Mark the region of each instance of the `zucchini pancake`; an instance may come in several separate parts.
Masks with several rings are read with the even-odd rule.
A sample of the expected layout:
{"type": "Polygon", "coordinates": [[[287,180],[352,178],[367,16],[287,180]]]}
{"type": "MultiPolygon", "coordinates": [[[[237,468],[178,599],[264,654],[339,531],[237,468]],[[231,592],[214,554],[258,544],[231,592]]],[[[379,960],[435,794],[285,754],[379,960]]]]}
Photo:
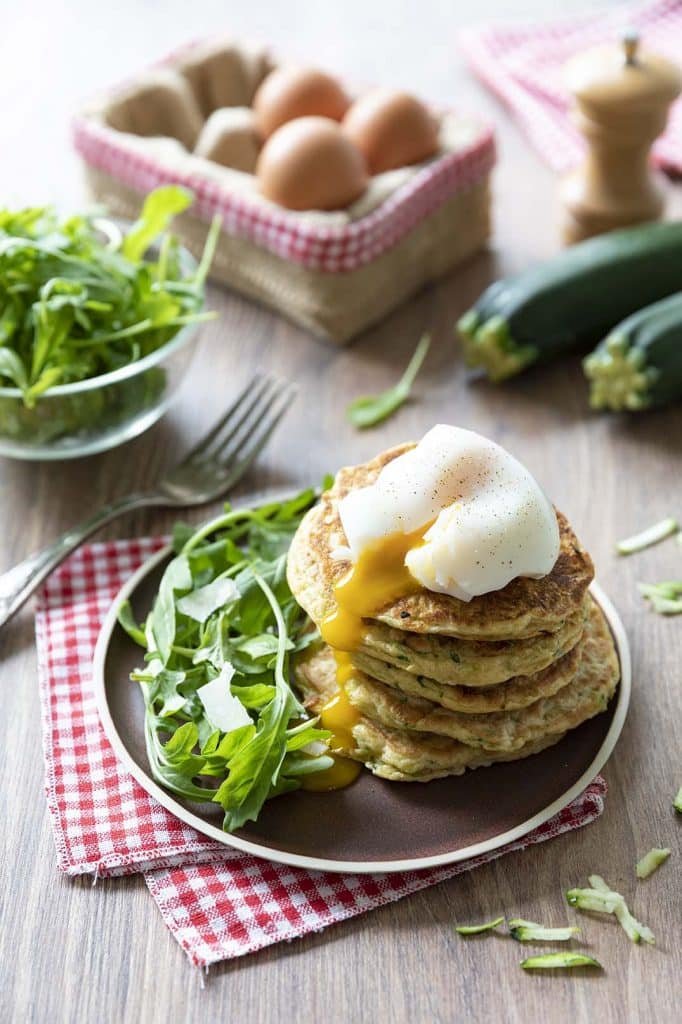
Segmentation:
{"type": "Polygon", "coordinates": [[[563,515],[553,508],[530,473],[500,446],[470,431],[443,425],[434,428],[419,442],[396,446],[362,465],[341,469],[331,487],[307,514],[294,537],[288,557],[288,581],[295,598],[310,618],[316,640],[296,657],[294,672],[301,698],[331,734],[336,765],[316,779],[315,789],[336,788],[352,781],[363,764],[376,775],[393,781],[427,781],[499,762],[528,757],[559,741],[567,732],[606,709],[619,683],[619,664],[609,626],[588,591],[594,566],[563,515]]]}

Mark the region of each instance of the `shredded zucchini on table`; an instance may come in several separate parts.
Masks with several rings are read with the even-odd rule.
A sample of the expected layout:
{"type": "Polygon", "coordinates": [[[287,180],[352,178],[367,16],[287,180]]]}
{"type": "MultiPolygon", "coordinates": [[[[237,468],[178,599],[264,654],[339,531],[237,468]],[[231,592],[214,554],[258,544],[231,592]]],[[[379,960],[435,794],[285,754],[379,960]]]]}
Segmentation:
{"type": "Polygon", "coordinates": [[[578,967],[592,967],[602,970],[602,966],[597,960],[587,954],[577,953],[567,953],[557,952],[529,957],[521,962],[521,967],[525,970],[552,969],[570,969],[578,967]]]}
{"type": "Polygon", "coordinates": [[[671,853],[670,848],[653,848],[637,862],[636,869],[637,878],[642,879],[646,879],[652,874],[667,860],[671,853]]]}
{"type": "Polygon", "coordinates": [[[636,943],[642,941],[648,944],[655,944],[654,935],[648,927],[637,920],[630,912],[623,896],[609,887],[600,875],[590,875],[588,881],[591,888],[575,888],[567,891],[566,896],[568,903],[580,910],[598,913],[614,915],[630,939],[636,943]]]}
{"type": "Polygon", "coordinates": [[[455,926],[455,931],[462,936],[470,936],[492,931],[504,923],[505,920],[503,916],[485,923],[475,925],[459,926],[455,926]]]}
{"type": "Polygon", "coordinates": [[[627,555],[635,553],[655,544],[678,532],[679,528],[677,521],[673,517],[668,517],[638,533],[617,543],[616,548],[617,553],[621,555],[627,555]]]}
{"type": "Polygon", "coordinates": [[[574,926],[566,927],[546,927],[533,922],[521,919],[511,919],[509,923],[510,935],[518,941],[568,941],[580,933],[579,928],[574,926]]]}
{"type": "Polygon", "coordinates": [[[668,615],[682,614],[682,581],[663,581],[655,584],[639,583],[638,587],[644,599],[649,601],[653,610],[659,614],[668,615]]]}

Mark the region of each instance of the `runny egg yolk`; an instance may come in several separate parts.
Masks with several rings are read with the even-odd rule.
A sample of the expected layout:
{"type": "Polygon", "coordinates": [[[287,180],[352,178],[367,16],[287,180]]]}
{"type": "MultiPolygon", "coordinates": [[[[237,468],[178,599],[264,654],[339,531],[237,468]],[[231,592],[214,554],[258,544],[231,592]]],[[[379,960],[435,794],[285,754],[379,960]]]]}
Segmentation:
{"type": "Polygon", "coordinates": [[[360,644],[363,634],[363,618],[371,616],[391,602],[418,590],[420,586],[403,563],[407,552],[422,543],[430,523],[411,533],[394,533],[367,546],[351,569],[334,587],[337,609],[324,619],[320,628],[321,636],[335,652],[337,692],[320,710],[320,725],[332,733],[330,745],[335,761],[334,767],[310,776],[305,788],[323,790],[341,788],[352,783],[359,773],[360,765],[341,756],[353,746],[352,731],[360,716],[346,693],[346,683],[354,672],[351,654],[360,644]]]}
{"type": "Polygon", "coordinates": [[[417,591],[421,588],[404,563],[408,551],[420,545],[429,527],[430,523],[411,533],[395,533],[376,541],[365,548],[347,575],[334,586],[334,595],[337,606],[336,610],[324,619],[320,627],[323,639],[336,651],[353,652],[358,646],[363,636],[363,618],[373,615],[384,606],[397,599],[417,591]]]}
{"type": "Polygon", "coordinates": [[[353,669],[349,653],[340,651],[335,653],[338,692],[322,707],[320,714],[320,726],[333,734],[329,743],[334,763],[330,768],[304,777],[303,788],[312,791],[328,791],[343,788],[354,782],[363,767],[358,763],[343,756],[343,751],[352,748],[352,728],[359,717],[355,708],[351,705],[345,687],[345,683],[352,673],[353,669]]]}

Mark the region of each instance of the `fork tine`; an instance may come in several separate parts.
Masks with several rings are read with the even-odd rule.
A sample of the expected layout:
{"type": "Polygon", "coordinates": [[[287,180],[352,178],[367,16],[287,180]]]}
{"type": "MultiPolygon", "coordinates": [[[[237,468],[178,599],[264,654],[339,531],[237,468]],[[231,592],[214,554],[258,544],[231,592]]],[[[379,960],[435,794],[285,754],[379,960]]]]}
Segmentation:
{"type": "Polygon", "coordinates": [[[242,410],[245,403],[249,398],[259,397],[262,392],[271,382],[271,378],[266,375],[255,374],[237,396],[224,414],[214,425],[196,444],[185,456],[180,465],[184,466],[199,456],[204,454],[223,429],[231,420],[237,414],[242,410]]]}
{"type": "Polygon", "coordinates": [[[248,408],[235,424],[230,423],[210,446],[210,459],[223,465],[232,457],[236,457],[257,430],[260,422],[284,389],[288,387],[287,382],[276,378],[270,380],[267,389],[261,391],[259,398],[250,403],[248,408]]]}
{"type": "Polygon", "coordinates": [[[286,384],[280,392],[272,400],[268,408],[264,413],[255,430],[238,445],[231,446],[231,450],[222,461],[223,471],[227,471],[223,482],[225,487],[231,486],[244,475],[246,471],[263,449],[289,408],[291,400],[295,397],[297,390],[293,384],[286,384]]]}
{"type": "Polygon", "coordinates": [[[284,381],[266,376],[255,392],[240,409],[238,416],[227,421],[214,435],[210,442],[196,456],[193,462],[202,464],[208,461],[220,461],[226,446],[233,442],[236,447],[243,444],[255,428],[260,419],[284,385],[284,381]]]}

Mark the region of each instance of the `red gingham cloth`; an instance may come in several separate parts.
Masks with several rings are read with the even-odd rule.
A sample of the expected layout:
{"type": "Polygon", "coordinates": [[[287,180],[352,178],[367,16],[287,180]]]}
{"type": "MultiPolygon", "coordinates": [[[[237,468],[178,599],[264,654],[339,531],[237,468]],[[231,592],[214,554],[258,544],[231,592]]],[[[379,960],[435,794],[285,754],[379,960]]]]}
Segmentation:
{"type": "Polygon", "coordinates": [[[119,764],[100,726],[91,687],[92,658],[101,623],[121,585],[141,563],[164,544],[162,538],[89,545],[82,548],[48,580],[39,598],[36,619],[39,678],[48,806],[61,870],[70,875],[89,873],[101,877],[143,871],[148,887],[169,928],[194,964],[203,966],[247,953],[282,939],[290,939],[389,902],[532,843],[538,843],[591,822],[602,812],[606,786],[600,776],[567,809],[519,842],[464,863],[418,872],[366,875],[321,873],[280,865],[232,851],[182,823],[151,798],[119,764]]]}
{"type": "MultiPolygon", "coordinates": [[[[584,142],[569,118],[569,95],[563,81],[563,66],[570,57],[591,47],[618,42],[627,28],[635,28],[640,34],[642,47],[665,56],[682,65],[682,3],[678,0],[656,0],[652,2],[616,6],[600,13],[582,14],[553,22],[528,24],[504,23],[476,26],[460,33],[460,46],[473,70],[510,109],[533,146],[552,169],[562,172],[575,165],[584,154],[584,142]]],[[[682,175],[682,100],[677,100],[672,108],[666,133],[653,145],[654,161],[668,174],[682,175]]]]}

